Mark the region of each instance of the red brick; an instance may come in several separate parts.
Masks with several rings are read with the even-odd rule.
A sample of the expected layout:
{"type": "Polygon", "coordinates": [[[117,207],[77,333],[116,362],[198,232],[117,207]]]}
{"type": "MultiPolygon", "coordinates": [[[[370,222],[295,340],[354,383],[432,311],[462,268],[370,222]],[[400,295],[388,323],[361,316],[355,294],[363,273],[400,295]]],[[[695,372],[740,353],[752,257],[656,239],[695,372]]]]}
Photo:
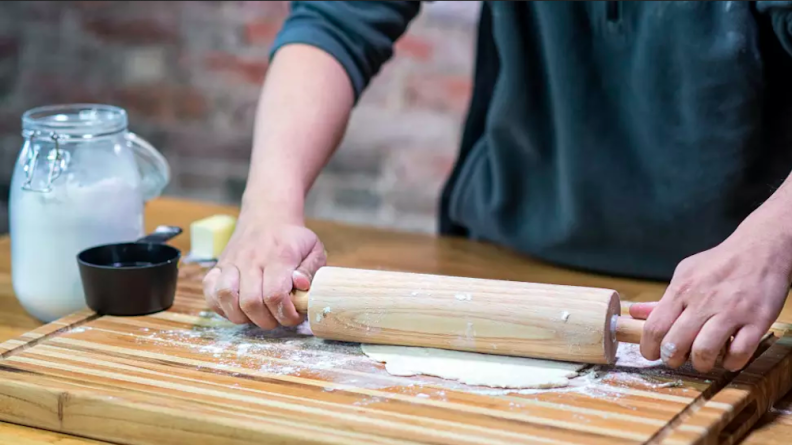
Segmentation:
{"type": "Polygon", "coordinates": [[[114,97],[116,104],[126,109],[132,114],[137,114],[151,121],[172,119],[172,114],[170,104],[170,88],[164,85],[134,85],[122,87],[114,93],[114,97]]]}
{"type": "Polygon", "coordinates": [[[395,55],[400,57],[402,56],[414,59],[418,61],[425,62],[430,60],[434,53],[434,45],[429,40],[419,37],[407,34],[395,43],[395,55]]]}
{"type": "Polygon", "coordinates": [[[204,94],[200,91],[191,87],[180,87],[173,90],[173,104],[175,117],[179,120],[195,120],[203,118],[208,114],[209,108],[204,94]]]}
{"type": "Polygon", "coordinates": [[[179,39],[178,34],[174,31],[175,25],[170,27],[156,22],[154,18],[146,19],[117,20],[105,18],[87,19],[83,25],[86,31],[106,41],[118,43],[143,45],[152,44],[170,44],[177,43],[179,39]]]}
{"type": "Polygon", "coordinates": [[[260,85],[263,81],[267,70],[268,64],[266,59],[254,60],[247,59],[226,53],[211,53],[205,57],[205,65],[210,70],[228,73],[237,78],[251,84],[260,85]]]}
{"type": "Polygon", "coordinates": [[[412,62],[413,66],[418,63],[424,64],[421,68],[428,68],[430,72],[437,73],[460,75],[465,75],[473,72],[473,63],[475,52],[475,29],[440,27],[431,27],[423,24],[413,28],[410,35],[434,49],[429,60],[422,60],[408,57],[404,57],[405,61],[412,62]]]}
{"type": "Polygon", "coordinates": [[[448,111],[456,113],[464,113],[467,108],[472,88],[472,81],[469,76],[426,74],[420,75],[411,75],[407,78],[405,90],[405,97],[407,105],[418,108],[426,108],[439,111],[448,111]]]}
{"type": "Polygon", "coordinates": [[[134,85],[121,87],[114,95],[114,100],[118,105],[127,109],[132,113],[139,115],[147,120],[163,123],[177,121],[195,120],[206,116],[209,107],[203,94],[199,91],[191,87],[160,84],[134,85]]]}
{"type": "Polygon", "coordinates": [[[247,23],[244,28],[245,39],[248,44],[255,45],[270,46],[274,40],[282,25],[282,21],[277,21],[269,19],[263,19],[247,23]]]}

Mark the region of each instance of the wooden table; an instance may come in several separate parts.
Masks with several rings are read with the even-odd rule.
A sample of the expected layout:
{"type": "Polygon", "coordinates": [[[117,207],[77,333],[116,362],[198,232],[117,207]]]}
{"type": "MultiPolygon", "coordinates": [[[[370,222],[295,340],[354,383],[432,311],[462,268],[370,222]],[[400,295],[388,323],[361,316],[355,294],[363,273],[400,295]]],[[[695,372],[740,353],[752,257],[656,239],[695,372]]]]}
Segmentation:
{"type": "MultiPolygon", "coordinates": [[[[316,231],[327,247],[331,262],[343,262],[345,266],[371,268],[407,268],[419,272],[590,286],[610,287],[618,290],[624,299],[635,301],[651,301],[661,298],[665,283],[649,282],[616,278],[561,269],[527,259],[498,247],[464,240],[432,237],[424,235],[397,233],[369,228],[351,227],[337,223],[311,221],[308,225],[316,231]]],[[[160,224],[178,225],[185,229],[185,233],[171,243],[185,251],[189,248],[189,222],[218,213],[237,214],[238,208],[166,198],[161,198],[150,203],[147,209],[147,226],[149,230],[160,224]]],[[[10,243],[6,236],[0,239],[0,343],[37,327],[42,324],[26,314],[13,295],[10,272],[10,243]]],[[[742,443],[746,445],[764,445],[787,444],[792,434],[792,393],[776,405],[774,412],[768,413],[742,443]]],[[[23,445],[51,444],[68,445],[105,443],[91,440],[0,422],[0,443],[13,443],[23,445]]],[[[792,322],[792,298],[780,316],[780,321],[792,322]]]]}

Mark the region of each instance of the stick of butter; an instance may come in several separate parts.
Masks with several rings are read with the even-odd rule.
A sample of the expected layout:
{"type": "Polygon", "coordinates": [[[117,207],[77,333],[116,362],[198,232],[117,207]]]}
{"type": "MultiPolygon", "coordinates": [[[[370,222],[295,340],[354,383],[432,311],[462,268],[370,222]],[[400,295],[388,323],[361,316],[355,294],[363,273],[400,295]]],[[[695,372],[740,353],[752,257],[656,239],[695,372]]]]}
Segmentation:
{"type": "Polygon", "coordinates": [[[215,215],[193,222],[190,227],[191,233],[191,251],[190,256],[197,259],[208,260],[217,259],[227,244],[234,231],[237,219],[233,216],[227,215],[215,215]]]}

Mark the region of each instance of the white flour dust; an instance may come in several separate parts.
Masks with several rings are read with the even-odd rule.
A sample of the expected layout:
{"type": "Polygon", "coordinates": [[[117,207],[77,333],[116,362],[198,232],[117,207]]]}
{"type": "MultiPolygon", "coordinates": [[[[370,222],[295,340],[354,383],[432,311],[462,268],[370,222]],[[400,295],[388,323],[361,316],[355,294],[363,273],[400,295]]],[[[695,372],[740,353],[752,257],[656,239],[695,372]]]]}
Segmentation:
{"type": "Polygon", "coordinates": [[[616,360],[616,366],[627,368],[639,368],[643,369],[650,368],[664,368],[663,360],[649,361],[643,357],[640,352],[640,346],[636,344],[624,343],[620,343],[617,351],[616,360]]]}
{"type": "MultiPolygon", "coordinates": [[[[603,400],[611,400],[617,403],[625,394],[625,389],[652,390],[680,386],[673,373],[660,362],[646,361],[640,354],[638,345],[620,344],[615,367],[588,366],[581,370],[579,376],[570,378],[565,387],[538,389],[512,389],[477,386],[432,376],[394,376],[389,374],[380,363],[367,357],[362,353],[360,344],[330,341],[314,337],[307,322],[295,328],[281,327],[270,332],[251,325],[234,325],[213,312],[206,311],[200,313],[196,323],[191,326],[170,329],[140,328],[137,338],[142,342],[156,342],[164,355],[171,347],[177,355],[184,356],[185,350],[192,354],[187,357],[202,362],[197,368],[208,372],[221,373],[237,376],[247,370],[269,374],[318,378],[328,383],[324,390],[328,392],[342,390],[345,386],[374,389],[386,388],[419,399],[446,400],[446,391],[457,391],[488,396],[530,395],[550,393],[576,393],[603,400]]],[[[382,402],[377,397],[372,396],[355,403],[361,405],[382,402]]],[[[77,327],[70,332],[81,332],[87,328],[77,327]]],[[[470,325],[464,334],[474,334],[470,325]]],[[[687,389],[673,389],[683,392],[687,389]]]]}
{"type": "Polygon", "coordinates": [[[155,341],[166,346],[182,347],[186,344],[190,351],[205,357],[206,364],[200,368],[223,370],[229,368],[238,368],[251,369],[270,374],[289,375],[298,375],[304,372],[314,372],[346,366],[360,360],[360,353],[355,344],[327,341],[314,337],[307,323],[293,328],[280,327],[270,331],[263,330],[253,325],[234,325],[213,312],[204,311],[199,314],[201,319],[217,323],[207,326],[196,324],[189,329],[157,330],[139,338],[146,341],[155,341]]]}
{"type": "MultiPolygon", "coordinates": [[[[602,366],[591,366],[581,371],[578,377],[568,378],[569,382],[566,386],[554,388],[522,389],[505,389],[470,386],[450,382],[441,386],[476,394],[492,396],[536,395],[550,393],[575,393],[602,400],[607,400],[616,402],[625,396],[624,390],[631,388],[650,391],[665,388],[675,388],[683,386],[682,381],[675,378],[673,371],[665,367],[661,361],[649,361],[640,356],[639,345],[623,344],[618,347],[616,366],[612,367],[602,366]]],[[[630,410],[635,408],[629,405],[630,410]]],[[[687,388],[680,391],[686,392],[687,388]]]]}
{"type": "Polygon", "coordinates": [[[473,297],[471,294],[467,293],[461,293],[455,295],[455,299],[461,301],[472,301],[473,297]]]}

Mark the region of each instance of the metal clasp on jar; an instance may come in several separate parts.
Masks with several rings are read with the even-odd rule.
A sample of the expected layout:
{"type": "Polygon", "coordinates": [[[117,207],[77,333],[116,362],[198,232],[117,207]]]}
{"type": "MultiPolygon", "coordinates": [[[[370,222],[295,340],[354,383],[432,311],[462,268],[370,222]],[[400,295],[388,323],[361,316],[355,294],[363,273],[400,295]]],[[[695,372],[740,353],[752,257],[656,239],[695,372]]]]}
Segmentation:
{"type": "Polygon", "coordinates": [[[41,132],[36,131],[31,133],[29,138],[31,150],[27,161],[24,167],[25,175],[25,180],[22,186],[23,190],[45,193],[52,191],[52,183],[66,170],[70,157],[70,153],[61,149],[59,141],[62,137],[54,132],[50,132],[45,135],[41,132]],[[47,159],[49,163],[49,171],[45,188],[39,189],[32,187],[31,184],[35,174],[35,170],[40,154],[34,143],[37,138],[49,137],[54,143],[54,149],[50,150],[47,155],[47,159]]]}

